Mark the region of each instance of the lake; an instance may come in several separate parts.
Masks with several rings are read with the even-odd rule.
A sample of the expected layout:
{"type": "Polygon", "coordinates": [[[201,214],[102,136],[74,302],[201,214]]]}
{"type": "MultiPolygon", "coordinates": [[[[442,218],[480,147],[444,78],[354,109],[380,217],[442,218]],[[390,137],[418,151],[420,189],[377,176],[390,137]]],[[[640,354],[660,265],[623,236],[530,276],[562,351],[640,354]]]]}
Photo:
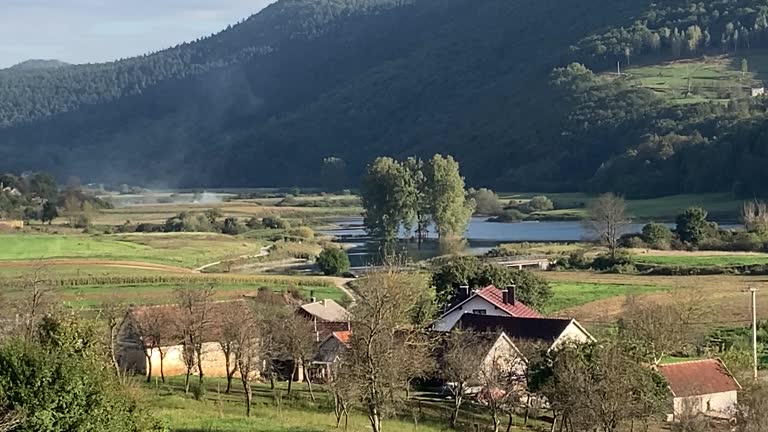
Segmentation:
{"type": "MultiPolygon", "coordinates": [[[[572,242],[590,239],[590,234],[580,221],[527,221],[512,223],[501,223],[487,222],[487,217],[473,217],[465,234],[467,241],[467,252],[473,254],[482,254],[503,243],[522,242],[572,242]]],[[[331,220],[329,228],[318,230],[319,233],[337,237],[339,242],[352,246],[349,253],[353,266],[366,265],[365,260],[370,260],[371,254],[365,247],[367,238],[363,225],[363,217],[344,217],[331,220]]],[[[419,252],[420,258],[427,258],[431,255],[437,255],[438,251],[433,247],[419,252]]],[[[630,224],[625,233],[640,233],[644,224],[630,224]]],[[[730,225],[724,224],[720,227],[727,229],[736,228],[740,225],[730,225]]],[[[670,228],[674,228],[674,224],[667,224],[670,228]]],[[[436,234],[432,232],[430,237],[434,238],[436,234]]]]}

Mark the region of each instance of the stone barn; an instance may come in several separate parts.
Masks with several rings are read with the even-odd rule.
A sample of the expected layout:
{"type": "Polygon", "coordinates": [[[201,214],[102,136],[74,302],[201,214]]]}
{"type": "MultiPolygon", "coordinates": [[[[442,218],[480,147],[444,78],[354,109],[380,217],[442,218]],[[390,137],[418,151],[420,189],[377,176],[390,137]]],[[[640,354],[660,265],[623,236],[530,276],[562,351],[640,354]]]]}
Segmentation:
{"type": "MultiPolygon", "coordinates": [[[[183,310],[177,305],[135,307],[128,312],[120,328],[117,338],[117,350],[118,362],[123,369],[137,374],[148,375],[181,375],[186,373],[186,367],[183,358],[184,349],[179,320],[183,310]]],[[[226,357],[219,343],[222,338],[223,323],[228,319],[245,316],[250,311],[245,300],[213,302],[208,305],[207,316],[203,329],[203,371],[207,376],[226,377],[226,357]]],[[[196,366],[192,373],[197,373],[196,366]]]]}
{"type": "Polygon", "coordinates": [[[703,414],[711,417],[727,419],[732,417],[733,410],[738,402],[737,395],[741,386],[720,359],[707,359],[705,360],[689,361],[659,366],[658,370],[666,380],[672,397],[672,405],[669,410],[673,413],[668,415],[668,419],[672,421],[680,420],[681,416],[703,414]]]}

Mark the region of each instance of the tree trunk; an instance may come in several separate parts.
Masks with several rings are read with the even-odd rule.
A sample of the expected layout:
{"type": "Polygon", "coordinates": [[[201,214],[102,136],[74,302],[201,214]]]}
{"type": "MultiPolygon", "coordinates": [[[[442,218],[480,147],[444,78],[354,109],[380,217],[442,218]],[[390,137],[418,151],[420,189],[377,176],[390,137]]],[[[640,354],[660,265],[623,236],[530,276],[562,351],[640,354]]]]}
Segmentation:
{"type": "Polygon", "coordinates": [[[230,369],[231,365],[230,356],[231,354],[228,350],[224,352],[225,356],[225,367],[227,378],[227,385],[225,390],[225,394],[229,394],[231,391],[231,386],[234,373],[237,367],[230,369]]]}
{"type": "Polygon", "coordinates": [[[274,390],[275,388],[275,377],[273,372],[270,372],[269,375],[270,380],[270,384],[271,390],[274,390]]]}
{"type": "Polygon", "coordinates": [[[308,371],[306,367],[306,363],[302,360],[302,367],[304,372],[304,376],[306,381],[308,385],[308,389],[310,394],[310,397],[313,403],[316,403],[316,399],[314,395],[313,390],[312,384],[308,371]]]}
{"type": "Polygon", "coordinates": [[[242,381],[245,395],[246,411],[246,416],[249,417],[251,416],[252,392],[252,388],[250,382],[243,376],[242,381]]]}
{"type": "Polygon", "coordinates": [[[165,354],[163,353],[161,348],[158,348],[158,349],[160,356],[160,370],[161,380],[164,384],[165,382],[164,369],[163,370],[164,360],[164,356],[165,354]]]}
{"type": "Polygon", "coordinates": [[[374,404],[369,404],[369,418],[372,428],[372,432],[381,432],[381,420],[379,411],[377,406],[373,405],[374,404]]]}
{"type": "Polygon", "coordinates": [[[340,398],[337,392],[334,392],[334,411],[336,418],[336,429],[340,428],[340,424],[342,417],[342,410],[340,400],[340,398]]]}
{"type": "Polygon", "coordinates": [[[186,372],[185,381],[185,394],[189,394],[190,385],[190,381],[191,369],[188,368],[186,372]]]}
{"type": "Polygon", "coordinates": [[[456,427],[461,405],[464,399],[460,395],[462,390],[460,389],[455,398],[455,403],[454,410],[451,415],[450,422],[450,427],[455,429],[456,427]]]}
{"type": "Polygon", "coordinates": [[[506,432],[510,432],[512,426],[513,420],[513,415],[511,411],[509,412],[508,413],[508,424],[506,430],[506,432]]]}
{"type": "Polygon", "coordinates": [[[493,409],[492,412],[493,432],[499,432],[499,431],[500,419],[499,421],[497,410],[493,409]]]}
{"type": "Polygon", "coordinates": [[[110,352],[113,363],[118,378],[121,374],[120,366],[117,359],[115,346],[116,344],[116,336],[115,331],[116,327],[110,327],[110,352]]]}
{"type": "Polygon", "coordinates": [[[150,356],[147,357],[147,383],[149,383],[151,382],[152,372],[152,367],[151,354],[151,350],[150,352],[150,356]]]}
{"type": "Polygon", "coordinates": [[[288,382],[287,395],[290,396],[292,388],[293,376],[293,374],[290,375],[288,382]]]}
{"type": "Polygon", "coordinates": [[[552,426],[550,430],[550,432],[555,432],[557,425],[558,421],[558,417],[556,413],[553,413],[553,421],[552,426]]]}
{"type": "Polygon", "coordinates": [[[199,381],[198,384],[201,388],[203,387],[203,383],[204,373],[202,366],[202,345],[199,350],[198,349],[196,354],[197,358],[197,364],[199,381]]]}

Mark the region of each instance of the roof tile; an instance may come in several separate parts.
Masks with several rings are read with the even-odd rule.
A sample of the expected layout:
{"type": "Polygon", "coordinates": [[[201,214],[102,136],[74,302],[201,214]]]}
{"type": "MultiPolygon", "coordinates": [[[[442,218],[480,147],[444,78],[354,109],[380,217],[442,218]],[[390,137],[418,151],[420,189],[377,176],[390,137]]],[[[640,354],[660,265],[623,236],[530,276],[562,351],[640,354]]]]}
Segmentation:
{"type": "Polygon", "coordinates": [[[476,294],[508,313],[513,317],[530,318],[542,318],[543,316],[533,309],[519,301],[515,301],[514,304],[504,303],[501,290],[492,285],[477,292],[476,294]]]}
{"type": "Polygon", "coordinates": [[[690,361],[659,366],[659,371],[665,378],[675,397],[684,397],[719,393],[740,390],[740,385],[719,359],[705,359],[707,360],[690,361]]]}

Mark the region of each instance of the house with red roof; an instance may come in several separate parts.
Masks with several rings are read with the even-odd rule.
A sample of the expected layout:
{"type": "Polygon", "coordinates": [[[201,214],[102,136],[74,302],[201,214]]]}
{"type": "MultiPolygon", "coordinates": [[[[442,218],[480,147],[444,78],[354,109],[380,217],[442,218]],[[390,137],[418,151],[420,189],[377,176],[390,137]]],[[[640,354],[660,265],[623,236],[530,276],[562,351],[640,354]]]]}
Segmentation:
{"type": "Polygon", "coordinates": [[[345,331],[336,331],[329,334],[320,344],[317,352],[313,359],[312,363],[313,367],[311,372],[315,380],[322,381],[326,380],[331,376],[333,367],[340,359],[344,352],[348,349],[351,336],[351,331],[347,330],[345,331]]]}
{"type": "Polygon", "coordinates": [[[510,286],[504,289],[500,289],[492,285],[470,293],[469,288],[465,286],[460,288],[459,295],[455,304],[433,323],[433,330],[446,332],[452,330],[462,316],[467,313],[478,315],[529,318],[542,318],[542,315],[532,308],[517,300],[515,286],[510,286]]]}
{"type": "Polygon", "coordinates": [[[673,413],[668,415],[669,420],[679,420],[682,416],[701,413],[712,417],[728,419],[732,417],[734,409],[738,401],[737,396],[742,387],[720,359],[706,359],[662,365],[658,367],[658,371],[665,379],[673,399],[670,409],[673,413]]]}

